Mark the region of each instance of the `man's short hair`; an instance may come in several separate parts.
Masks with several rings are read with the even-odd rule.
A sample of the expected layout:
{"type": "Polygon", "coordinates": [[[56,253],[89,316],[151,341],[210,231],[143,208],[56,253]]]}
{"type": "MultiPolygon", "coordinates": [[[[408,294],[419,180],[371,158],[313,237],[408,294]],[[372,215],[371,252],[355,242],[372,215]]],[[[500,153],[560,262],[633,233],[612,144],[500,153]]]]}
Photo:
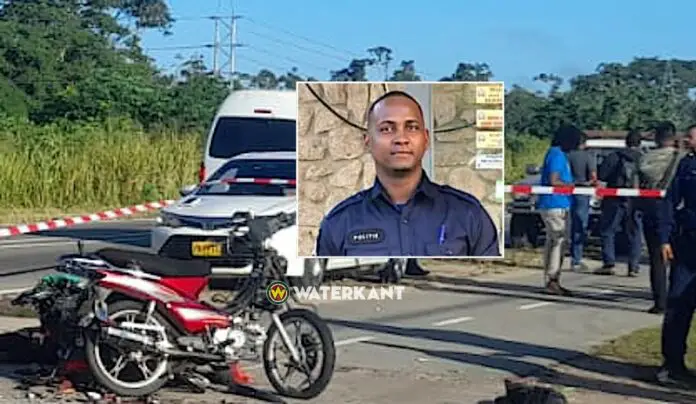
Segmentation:
{"type": "Polygon", "coordinates": [[[672,122],[668,121],[664,121],[655,126],[655,142],[658,144],[663,144],[668,141],[676,137],[676,127],[672,122]]]}
{"type": "Polygon", "coordinates": [[[417,106],[422,119],[424,122],[424,115],[423,110],[421,106],[417,100],[411,95],[406,92],[399,90],[395,90],[387,92],[372,102],[367,111],[366,118],[367,125],[369,128],[370,119],[373,112],[377,104],[382,101],[389,98],[396,97],[404,97],[414,102],[417,106]]]}
{"type": "Polygon", "coordinates": [[[551,146],[559,147],[565,152],[577,150],[581,144],[582,137],[585,133],[574,125],[567,124],[559,127],[556,131],[551,142],[551,146]]]}
{"type": "Polygon", "coordinates": [[[642,133],[638,130],[633,129],[629,131],[625,139],[627,148],[628,147],[638,147],[641,145],[642,137],[642,133]]]}

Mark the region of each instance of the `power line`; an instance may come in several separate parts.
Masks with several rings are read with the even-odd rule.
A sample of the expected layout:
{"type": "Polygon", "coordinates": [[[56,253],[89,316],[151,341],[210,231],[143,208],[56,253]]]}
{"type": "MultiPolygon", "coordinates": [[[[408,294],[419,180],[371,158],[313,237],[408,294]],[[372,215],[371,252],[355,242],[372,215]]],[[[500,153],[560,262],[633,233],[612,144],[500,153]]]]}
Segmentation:
{"type": "Polygon", "coordinates": [[[295,33],[286,29],[280,28],[267,23],[265,23],[256,19],[246,18],[246,20],[259,25],[264,26],[272,30],[276,30],[305,41],[320,46],[345,54],[348,54],[356,58],[360,58],[364,56],[354,52],[343,49],[338,48],[332,45],[321,42],[295,33]]]}
{"type": "Polygon", "coordinates": [[[247,46],[247,48],[253,51],[265,54],[275,58],[281,58],[287,60],[288,62],[296,64],[297,67],[302,66],[300,65],[310,66],[325,73],[329,72],[333,70],[325,66],[321,66],[310,63],[296,59],[283,56],[278,54],[256,46],[247,46]]]}
{"type": "Polygon", "coordinates": [[[278,39],[271,36],[265,35],[252,31],[247,30],[245,33],[265,39],[282,45],[286,45],[294,48],[302,50],[320,55],[338,60],[342,62],[349,62],[352,60],[349,58],[341,57],[307,47],[302,46],[291,42],[278,39]]]}

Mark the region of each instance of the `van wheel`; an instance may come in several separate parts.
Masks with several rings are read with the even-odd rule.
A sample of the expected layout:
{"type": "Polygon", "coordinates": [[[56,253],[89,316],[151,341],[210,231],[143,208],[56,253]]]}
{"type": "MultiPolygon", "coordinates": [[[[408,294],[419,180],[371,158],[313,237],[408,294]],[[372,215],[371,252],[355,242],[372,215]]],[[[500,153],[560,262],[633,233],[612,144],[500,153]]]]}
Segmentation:
{"type": "Polygon", "coordinates": [[[328,261],[328,259],[313,259],[309,258],[304,260],[304,272],[302,277],[294,277],[290,278],[290,282],[295,286],[302,287],[317,287],[322,284],[328,261]]]}

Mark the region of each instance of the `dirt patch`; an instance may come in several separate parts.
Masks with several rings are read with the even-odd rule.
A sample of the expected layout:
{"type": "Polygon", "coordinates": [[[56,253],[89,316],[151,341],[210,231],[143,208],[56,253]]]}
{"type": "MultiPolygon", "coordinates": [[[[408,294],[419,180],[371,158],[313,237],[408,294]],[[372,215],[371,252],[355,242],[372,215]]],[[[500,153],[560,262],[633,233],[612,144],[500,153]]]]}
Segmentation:
{"type": "Polygon", "coordinates": [[[4,296],[0,298],[0,316],[12,317],[27,318],[38,318],[36,314],[31,307],[25,306],[15,306],[10,303],[15,296],[4,296]]]}

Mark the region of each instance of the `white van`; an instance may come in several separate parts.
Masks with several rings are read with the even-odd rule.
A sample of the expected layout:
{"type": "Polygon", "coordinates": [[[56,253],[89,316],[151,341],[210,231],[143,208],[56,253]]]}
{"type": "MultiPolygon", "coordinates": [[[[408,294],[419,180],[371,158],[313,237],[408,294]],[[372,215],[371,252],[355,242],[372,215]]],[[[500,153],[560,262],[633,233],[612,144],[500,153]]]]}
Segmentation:
{"type": "Polygon", "coordinates": [[[199,181],[203,182],[223,164],[233,157],[241,154],[253,152],[288,151],[296,152],[296,136],[297,96],[295,90],[238,90],[230,93],[218,110],[211,127],[206,143],[199,171],[199,181]]]}

